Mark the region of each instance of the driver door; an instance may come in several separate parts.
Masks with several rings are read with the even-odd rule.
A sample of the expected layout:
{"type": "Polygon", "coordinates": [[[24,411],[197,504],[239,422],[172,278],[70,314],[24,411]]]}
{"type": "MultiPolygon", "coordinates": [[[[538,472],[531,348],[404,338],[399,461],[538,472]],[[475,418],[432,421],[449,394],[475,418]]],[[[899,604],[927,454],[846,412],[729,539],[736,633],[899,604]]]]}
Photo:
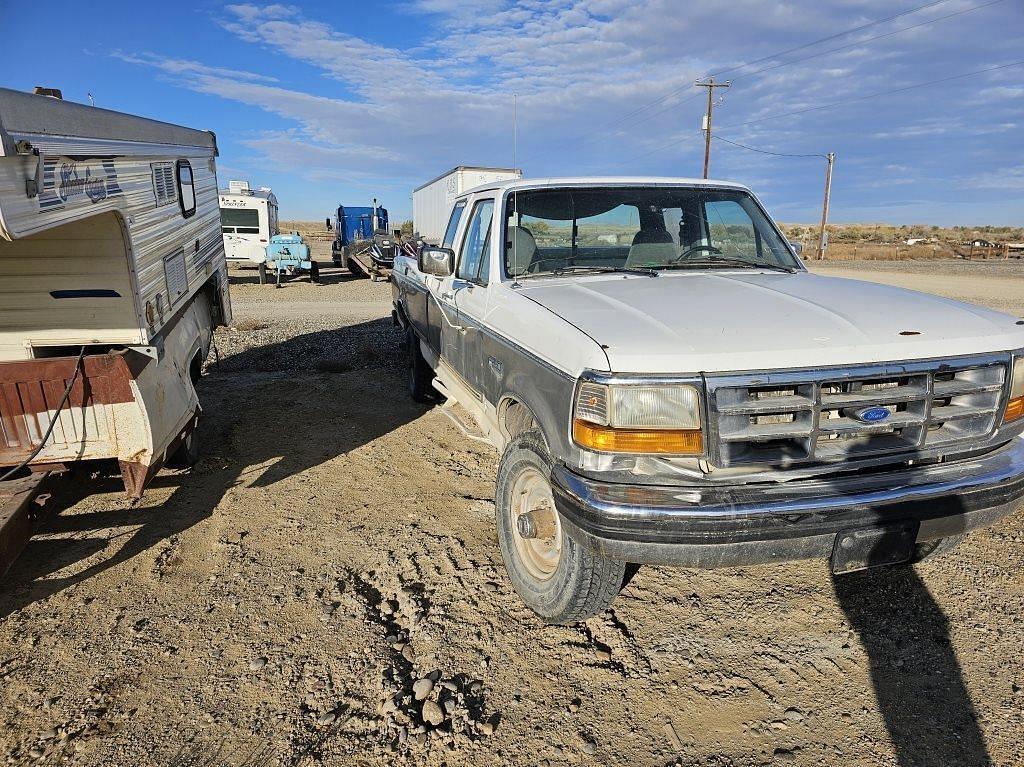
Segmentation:
{"type": "MultiPolygon", "coordinates": [[[[455,337],[451,333],[458,325],[457,308],[454,303],[454,293],[452,285],[455,279],[454,275],[443,277],[424,275],[424,282],[429,294],[424,297],[426,305],[424,313],[426,326],[425,337],[429,346],[436,352],[447,360],[451,360],[454,354],[455,337]]],[[[465,216],[466,200],[458,200],[453,207],[441,246],[447,248],[454,248],[458,241],[458,235],[465,216]]]]}

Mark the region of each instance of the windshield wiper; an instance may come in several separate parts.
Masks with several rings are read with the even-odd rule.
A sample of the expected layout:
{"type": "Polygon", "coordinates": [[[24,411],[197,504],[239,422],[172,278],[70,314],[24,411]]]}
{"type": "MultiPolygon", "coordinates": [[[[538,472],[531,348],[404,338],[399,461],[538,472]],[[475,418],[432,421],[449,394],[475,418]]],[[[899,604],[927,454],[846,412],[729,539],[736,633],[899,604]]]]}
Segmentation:
{"type": "Polygon", "coordinates": [[[661,269],[677,269],[700,268],[720,266],[727,266],[756,269],[765,269],[790,273],[796,273],[796,268],[773,263],[749,261],[741,258],[721,257],[711,257],[664,264],[654,268],[661,269]]]}
{"type": "Polygon", "coordinates": [[[552,270],[552,274],[587,272],[602,273],[623,273],[654,277],[658,276],[657,272],[650,268],[609,266],[570,265],[566,267],[552,270]]]}
{"type": "MultiPolygon", "coordinates": [[[[659,273],[652,268],[604,266],[572,265],[567,265],[549,270],[551,271],[527,272],[515,276],[516,280],[544,276],[560,276],[564,274],[577,273],[618,273],[633,274],[642,276],[657,277],[659,273]]],[[[542,261],[536,261],[535,263],[542,263],[542,261]]]]}

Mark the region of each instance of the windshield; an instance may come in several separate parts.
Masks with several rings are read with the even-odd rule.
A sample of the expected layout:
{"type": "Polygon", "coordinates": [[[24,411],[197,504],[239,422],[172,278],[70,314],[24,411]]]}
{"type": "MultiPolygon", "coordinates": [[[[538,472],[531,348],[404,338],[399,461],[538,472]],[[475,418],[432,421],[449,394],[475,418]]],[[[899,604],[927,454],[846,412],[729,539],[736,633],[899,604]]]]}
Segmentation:
{"type": "Polygon", "coordinates": [[[675,269],[763,267],[788,270],[800,267],[798,260],[750,195],[744,191],[685,187],[623,187],[600,189],[551,189],[517,192],[508,197],[505,260],[506,273],[512,277],[540,274],[581,274],[593,270],[622,269],[675,269]]]}
{"type": "Polygon", "coordinates": [[[220,208],[222,230],[226,233],[259,234],[259,214],[257,210],[251,209],[232,209],[220,208]]]}

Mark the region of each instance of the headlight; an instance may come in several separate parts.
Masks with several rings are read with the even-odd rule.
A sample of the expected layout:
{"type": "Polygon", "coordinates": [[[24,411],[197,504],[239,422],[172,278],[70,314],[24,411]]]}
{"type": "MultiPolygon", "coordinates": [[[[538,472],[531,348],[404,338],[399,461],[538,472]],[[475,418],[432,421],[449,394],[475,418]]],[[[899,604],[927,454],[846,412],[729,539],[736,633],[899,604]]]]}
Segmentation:
{"type": "Polygon", "coordinates": [[[1012,370],[1010,398],[1007,404],[1004,414],[1004,423],[1015,421],[1024,416],[1024,356],[1018,356],[1014,358],[1012,370]]]}
{"type": "Polygon", "coordinates": [[[699,455],[703,452],[699,389],[690,385],[612,385],[584,382],[578,388],[573,417],[573,439],[582,447],[603,452],[642,454],[699,455]]]}

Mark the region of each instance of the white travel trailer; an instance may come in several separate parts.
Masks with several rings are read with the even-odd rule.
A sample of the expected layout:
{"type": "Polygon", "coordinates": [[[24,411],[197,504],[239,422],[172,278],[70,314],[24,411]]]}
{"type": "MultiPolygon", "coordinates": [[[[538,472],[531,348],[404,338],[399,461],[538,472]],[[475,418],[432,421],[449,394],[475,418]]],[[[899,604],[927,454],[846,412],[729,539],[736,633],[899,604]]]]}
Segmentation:
{"type": "Polygon", "coordinates": [[[522,178],[522,171],[518,169],[474,166],[458,166],[417,188],[413,192],[413,213],[414,231],[426,242],[437,245],[441,244],[452,207],[456,198],[471,188],[496,182],[522,178]]]}
{"type": "Polygon", "coordinates": [[[191,457],[195,447],[194,430],[200,411],[195,385],[215,327],[231,319],[217,196],[215,134],[42,96],[0,88],[0,480],[26,467],[39,470],[89,459],[118,459],[128,495],[138,499],[154,473],[168,459],[191,457]]]}
{"type": "Polygon", "coordinates": [[[279,234],[278,221],[278,201],[271,189],[265,186],[253,191],[247,181],[231,180],[227,190],[220,190],[219,194],[222,231],[227,262],[239,262],[243,264],[259,264],[266,260],[266,247],[272,236],[279,234]]]}

